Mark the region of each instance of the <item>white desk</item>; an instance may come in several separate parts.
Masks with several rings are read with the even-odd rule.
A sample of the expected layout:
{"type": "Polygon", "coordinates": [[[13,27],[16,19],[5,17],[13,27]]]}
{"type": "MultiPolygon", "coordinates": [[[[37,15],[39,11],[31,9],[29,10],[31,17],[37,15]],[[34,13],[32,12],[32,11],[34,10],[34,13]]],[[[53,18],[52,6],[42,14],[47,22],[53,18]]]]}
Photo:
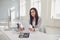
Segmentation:
{"type": "Polygon", "coordinates": [[[13,31],[2,31],[12,40],[57,40],[57,37],[54,35],[50,35],[42,33],[37,31],[38,32],[31,32],[30,36],[28,37],[30,38],[21,38],[17,37],[20,35],[13,31]]]}

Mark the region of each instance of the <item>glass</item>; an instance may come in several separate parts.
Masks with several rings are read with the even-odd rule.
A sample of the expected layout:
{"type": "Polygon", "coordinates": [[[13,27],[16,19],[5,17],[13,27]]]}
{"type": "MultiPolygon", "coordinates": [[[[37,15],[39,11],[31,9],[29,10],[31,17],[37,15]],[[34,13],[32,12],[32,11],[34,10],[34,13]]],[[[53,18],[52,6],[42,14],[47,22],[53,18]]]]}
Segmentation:
{"type": "Polygon", "coordinates": [[[24,0],[20,0],[20,16],[25,16],[26,14],[26,1],[24,0]]]}
{"type": "Polygon", "coordinates": [[[60,0],[52,0],[51,9],[51,18],[60,19],[60,0]]]}

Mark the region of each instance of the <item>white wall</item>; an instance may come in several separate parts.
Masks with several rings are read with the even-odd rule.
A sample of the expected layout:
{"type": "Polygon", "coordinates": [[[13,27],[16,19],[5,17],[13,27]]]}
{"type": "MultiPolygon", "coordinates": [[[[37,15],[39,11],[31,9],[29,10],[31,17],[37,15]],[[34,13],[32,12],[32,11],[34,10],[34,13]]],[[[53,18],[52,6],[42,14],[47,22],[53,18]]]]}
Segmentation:
{"type": "MultiPolygon", "coordinates": [[[[57,28],[55,27],[60,27],[60,20],[55,19],[51,19],[51,0],[41,0],[41,10],[42,22],[43,25],[42,26],[46,28],[46,27],[57,28]]],[[[29,5],[30,1],[26,0],[27,1],[26,8],[26,12],[27,16],[23,18],[21,17],[19,18],[26,19],[27,21],[26,17],[27,19],[29,14],[30,4],[29,5]]],[[[44,30],[44,29],[45,28],[41,29],[44,30]]],[[[54,30],[55,30],[55,29],[54,28],[54,30]]]]}
{"type": "Polygon", "coordinates": [[[51,19],[51,0],[42,0],[42,9],[41,7],[42,13],[42,17],[44,21],[44,25],[56,26],[60,26],[60,20],[56,19],[51,19]]]}
{"type": "MultiPolygon", "coordinates": [[[[41,13],[42,19],[43,27],[52,27],[50,28],[60,27],[60,20],[55,19],[51,19],[51,0],[41,0],[41,13]]],[[[21,4],[17,4],[17,2],[20,3],[19,0],[14,0],[16,1],[12,0],[14,1],[10,0],[0,0],[0,21],[2,19],[6,19],[8,16],[8,8],[11,8],[12,6],[16,6],[17,10],[16,8],[17,13],[20,13],[19,10],[20,12],[19,7],[20,9],[19,5],[21,4]],[[17,5],[18,5],[18,6],[17,7],[17,5]],[[4,14],[4,15],[3,16],[3,14],[4,14]]],[[[30,1],[26,0],[27,2],[26,9],[26,13],[28,13],[30,8],[29,2],[30,1]]],[[[24,18],[26,18],[25,16],[24,18]]],[[[28,17],[28,14],[27,15],[28,17]]],[[[55,30],[55,29],[54,28],[54,30],[55,30]]]]}
{"type": "Polygon", "coordinates": [[[46,32],[50,34],[60,34],[60,18],[59,20],[57,19],[51,19],[51,1],[53,0],[42,0],[42,16],[43,22],[44,24],[42,25],[46,28],[46,32]]]}
{"type": "MultiPolygon", "coordinates": [[[[60,20],[57,20],[57,19],[51,19],[51,0],[41,0],[42,2],[41,3],[42,3],[42,8],[41,9],[42,10],[42,13],[41,14],[42,14],[42,19],[45,20],[43,21],[44,22],[44,25],[50,25],[50,26],[60,26],[60,20]]],[[[16,11],[20,11],[18,10],[19,8],[18,8],[17,1],[16,0],[15,1],[12,1],[12,0],[0,0],[0,21],[1,19],[6,19],[8,17],[8,8],[11,8],[12,6],[16,6],[16,8],[18,8],[18,9],[16,9],[16,11]]],[[[29,7],[30,5],[28,5],[28,3],[27,3],[27,8],[26,8],[27,11],[29,11],[28,9],[29,9],[29,7]]],[[[25,12],[28,13],[28,12],[25,12]]],[[[18,12],[17,12],[18,13],[18,12]]]]}
{"type": "Polygon", "coordinates": [[[14,6],[16,7],[16,15],[18,12],[18,5],[16,0],[0,0],[0,21],[3,20],[7,20],[8,18],[8,9],[9,9],[14,6]]]}

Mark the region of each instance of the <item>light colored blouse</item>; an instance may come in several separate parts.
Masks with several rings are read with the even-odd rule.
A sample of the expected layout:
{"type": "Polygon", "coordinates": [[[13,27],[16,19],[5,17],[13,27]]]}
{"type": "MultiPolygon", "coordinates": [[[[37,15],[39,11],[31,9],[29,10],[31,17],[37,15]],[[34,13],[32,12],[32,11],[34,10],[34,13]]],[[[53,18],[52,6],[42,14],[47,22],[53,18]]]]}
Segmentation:
{"type": "Polygon", "coordinates": [[[31,29],[33,24],[34,27],[40,27],[41,23],[41,18],[38,19],[38,23],[39,24],[35,25],[35,21],[32,22],[32,26],[30,23],[30,27],[31,29]]]}

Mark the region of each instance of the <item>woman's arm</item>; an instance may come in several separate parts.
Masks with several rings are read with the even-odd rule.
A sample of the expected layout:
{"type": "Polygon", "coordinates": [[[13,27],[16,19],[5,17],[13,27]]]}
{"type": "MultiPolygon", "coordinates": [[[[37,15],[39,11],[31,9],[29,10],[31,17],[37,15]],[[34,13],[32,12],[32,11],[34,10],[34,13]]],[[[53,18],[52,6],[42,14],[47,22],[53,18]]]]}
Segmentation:
{"type": "Polygon", "coordinates": [[[39,16],[38,24],[38,28],[40,32],[41,30],[41,28],[42,20],[39,16]]]}
{"type": "Polygon", "coordinates": [[[29,29],[30,31],[34,31],[34,27],[33,29],[32,25],[29,25],[29,29]]]}

